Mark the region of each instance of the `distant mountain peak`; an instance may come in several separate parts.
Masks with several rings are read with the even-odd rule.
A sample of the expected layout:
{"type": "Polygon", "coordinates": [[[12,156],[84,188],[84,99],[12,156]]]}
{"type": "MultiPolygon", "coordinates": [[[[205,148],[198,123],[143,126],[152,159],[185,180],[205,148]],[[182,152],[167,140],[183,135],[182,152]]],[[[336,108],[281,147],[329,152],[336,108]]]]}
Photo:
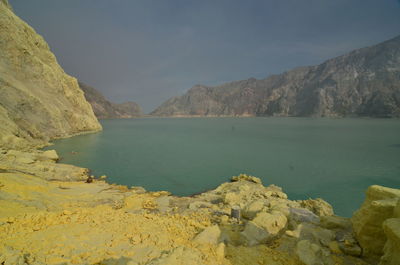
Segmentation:
{"type": "Polygon", "coordinates": [[[289,71],[263,79],[252,78],[227,83],[216,86],[194,86],[185,94],[167,101],[150,114],[157,116],[327,116],[332,117],[355,116],[388,117],[400,117],[400,35],[376,45],[352,51],[346,54],[328,60],[316,66],[310,66],[298,67],[289,71]]]}
{"type": "Polygon", "coordinates": [[[141,108],[138,104],[132,101],[125,102],[120,104],[113,103],[109,101],[98,91],[94,87],[89,86],[82,82],[79,82],[79,86],[83,91],[86,99],[92,106],[94,112],[97,118],[101,119],[114,118],[130,118],[139,117],[143,115],[141,108]]]}

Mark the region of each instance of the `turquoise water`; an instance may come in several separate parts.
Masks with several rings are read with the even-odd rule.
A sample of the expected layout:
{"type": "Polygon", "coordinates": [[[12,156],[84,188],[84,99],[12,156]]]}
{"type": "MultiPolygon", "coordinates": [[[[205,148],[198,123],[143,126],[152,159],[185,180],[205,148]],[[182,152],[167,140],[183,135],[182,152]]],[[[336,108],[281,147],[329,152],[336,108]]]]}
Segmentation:
{"type": "Polygon", "coordinates": [[[260,177],[265,185],[274,184],[281,186],[291,199],[323,198],[333,205],[337,214],[348,216],[359,207],[364,198],[364,191],[369,185],[376,184],[400,188],[400,120],[390,119],[324,119],[302,118],[193,118],[166,119],[148,118],[146,119],[102,120],[103,132],[75,137],[56,141],[54,147],[62,158],[62,162],[90,168],[95,176],[108,175],[108,182],[134,186],[142,186],[149,190],[167,190],[177,195],[190,195],[214,188],[234,175],[245,173],[260,177]]]}

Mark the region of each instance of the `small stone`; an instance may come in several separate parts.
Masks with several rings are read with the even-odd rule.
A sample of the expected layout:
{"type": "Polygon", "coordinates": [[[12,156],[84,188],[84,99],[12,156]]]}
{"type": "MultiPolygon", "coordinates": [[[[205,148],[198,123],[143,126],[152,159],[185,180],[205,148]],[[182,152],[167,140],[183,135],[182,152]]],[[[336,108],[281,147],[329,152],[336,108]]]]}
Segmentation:
{"type": "Polygon", "coordinates": [[[354,242],[354,243],[349,242],[351,241],[345,240],[344,242],[340,242],[339,245],[340,250],[344,253],[348,255],[354,256],[358,257],[361,256],[362,250],[358,244],[354,242]]]}
{"type": "Polygon", "coordinates": [[[228,224],[229,222],[229,217],[226,215],[222,215],[220,218],[221,225],[222,224],[228,224]]]}
{"type": "Polygon", "coordinates": [[[329,248],[332,253],[337,254],[343,254],[337,241],[331,241],[329,244],[329,248]]]}

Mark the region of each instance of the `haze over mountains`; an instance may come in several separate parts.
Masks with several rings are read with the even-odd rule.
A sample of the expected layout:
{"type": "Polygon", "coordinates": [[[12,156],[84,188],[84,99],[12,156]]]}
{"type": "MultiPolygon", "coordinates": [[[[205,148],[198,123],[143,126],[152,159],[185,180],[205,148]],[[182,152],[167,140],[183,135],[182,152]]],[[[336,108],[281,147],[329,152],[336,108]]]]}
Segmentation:
{"type": "Polygon", "coordinates": [[[109,101],[98,91],[94,87],[89,86],[82,82],[79,82],[79,86],[83,90],[86,99],[92,106],[95,116],[100,119],[119,118],[130,118],[139,117],[143,115],[141,108],[137,103],[129,101],[119,104],[113,103],[109,101]]]}
{"type": "Polygon", "coordinates": [[[183,95],[169,99],[150,114],[157,116],[170,116],[174,117],[185,116],[301,116],[332,117],[357,116],[384,117],[400,117],[400,36],[371,47],[355,50],[347,54],[326,61],[320,65],[314,66],[299,67],[284,73],[259,80],[253,78],[224,84],[217,86],[196,85],[183,95]]]}

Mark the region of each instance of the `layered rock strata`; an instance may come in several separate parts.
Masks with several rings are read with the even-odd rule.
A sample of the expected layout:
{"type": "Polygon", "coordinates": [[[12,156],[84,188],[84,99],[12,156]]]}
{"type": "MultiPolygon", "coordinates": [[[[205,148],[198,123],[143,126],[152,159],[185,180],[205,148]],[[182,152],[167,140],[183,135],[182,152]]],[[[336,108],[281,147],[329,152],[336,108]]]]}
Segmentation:
{"type": "Polygon", "coordinates": [[[76,79],[66,74],[60,66],[45,40],[40,36],[28,25],[14,14],[7,1],[3,0],[0,4],[0,129],[0,148],[11,148],[16,149],[29,148],[45,144],[51,139],[69,136],[85,132],[102,130],[93,112],[91,106],[85,99],[76,79]]]}

